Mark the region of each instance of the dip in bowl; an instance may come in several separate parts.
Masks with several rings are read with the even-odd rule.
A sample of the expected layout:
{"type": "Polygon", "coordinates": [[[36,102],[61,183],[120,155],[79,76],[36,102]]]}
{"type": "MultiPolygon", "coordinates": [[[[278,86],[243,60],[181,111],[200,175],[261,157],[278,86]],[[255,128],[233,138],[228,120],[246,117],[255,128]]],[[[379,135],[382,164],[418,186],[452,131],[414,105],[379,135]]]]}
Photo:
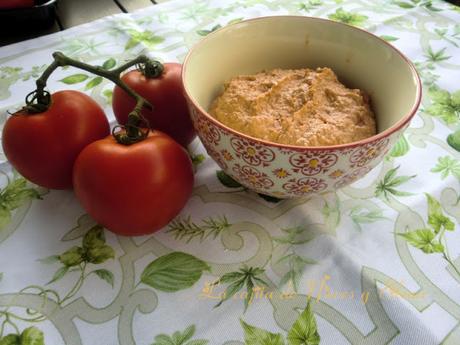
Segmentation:
{"type": "Polygon", "coordinates": [[[301,197],[313,193],[327,192],[348,185],[363,176],[378,164],[403,132],[416,112],[421,98],[421,82],[411,62],[395,48],[383,40],[363,30],[344,24],[324,19],[296,16],[275,16],[248,20],[225,27],[209,35],[192,48],[184,61],[182,78],[193,122],[199,136],[208,153],[226,173],[246,187],[257,192],[281,198],[301,197]],[[363,90],[370,98],[377,125],[377,134],[362,140],[340,145],[324,146],[299,146],[275,143],[253,137],[224,125],[209,114],[210,105],[222,93],[224,84],[234,77],[279,68],[284,69],[317,68],[328,67],[336,73],[340,81],[349,88],[363,90]]]}

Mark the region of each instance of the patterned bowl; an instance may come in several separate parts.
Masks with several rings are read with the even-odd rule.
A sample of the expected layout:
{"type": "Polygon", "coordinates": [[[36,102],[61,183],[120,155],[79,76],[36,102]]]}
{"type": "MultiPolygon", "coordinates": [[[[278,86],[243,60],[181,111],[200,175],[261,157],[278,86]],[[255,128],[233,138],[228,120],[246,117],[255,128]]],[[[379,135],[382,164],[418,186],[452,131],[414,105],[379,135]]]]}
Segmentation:
{"type": "Polygon", "coordinates": [[[193,122],[199,136],[208,153],[226,173],[243,185],[256,192],[282,198],[302,197],[309,194],[334,190],[354,182],[375,167],[398,139],[416,112],[421,98],[421,83],[414,66],[405,56],[385,41],[363,30],[344,24],[324,19],[296,16],[274,16],[243,21],[223,28],[210,34],[191,49],[184,62],[182,78],[193,122]],[[377,120],[378,132],[375,136],[353,143],[332,146],[306,147],[278,144],[254,138],[223,125],[207,113],[209,106],[222,90],[224,82],[237,75],[254,73],[275,68],[304,68],[331,67],[347,87],[362,89],[370,95],[377,120]]]}

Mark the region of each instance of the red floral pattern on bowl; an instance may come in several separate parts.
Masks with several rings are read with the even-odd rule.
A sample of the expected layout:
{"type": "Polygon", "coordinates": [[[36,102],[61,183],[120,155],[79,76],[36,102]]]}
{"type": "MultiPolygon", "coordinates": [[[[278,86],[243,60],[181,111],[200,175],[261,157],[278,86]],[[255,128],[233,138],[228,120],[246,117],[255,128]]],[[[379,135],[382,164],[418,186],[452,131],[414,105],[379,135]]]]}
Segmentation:
{"type": "Polygon", "coordinates": [[[245,162],[251,165],[257,166],[261,165],[264,166],[268,166],[270,162],[274,160],[275,156],[274,152],[269,148],[259,143],[250,141],[245,139],[236,137],[232,137],[230,141],[232,147],[235,152],[237,157],[241,157],[245,162]]]}
{"type": "Polygon", "coordinates": [[[371,143],[361,146],[357,147],[352,153],[350,157],[351,167],[362,167],[366,165],[370,161],[381,155],[382,151],[388,152],[384,150],[388,149],[388,139],[386,138],[376,143],[371,143]]]}
{"type": "Polygon", "coordinates": [[[310,193],[315,192],[320,192],[326,189],[327,185],[324,180],[312,177],[303,177],[297,180],[292,178],[288,183],[283,184],[283,189],[287,191],[290,194],[294,194],[300,196],[310,193]]]}
{"type": "Polygon", "coordinates": [[[241,166],[237,162],[233,167],[234,178],[242,184],[248,187],[248,188],[263,192],[270,189],[274,184],[273,180],[269,178],[267,174],[253,167],[247,165],[241,166]]]}
{"type": "Polygon", "coordinates": [[[303,175],[310,176],[316,175],[320,173],[329,171],[329,168],[335,165],[338,159],[337,155],[326,151],[327,152],[316,152],[296,153],[291,156],[289,160],[291,164],[294,168],[293,171],[298,172],[300,171],[303,175]]]}
{"type": "Polygon", "coordinates": [[[391,147],[398,139],[407,124],[398,129],[383,136],[378,135],[361,142],[327,148],[301,147],[283,145],[265,142],[230,130],[190,103],[191,117],[200,138],[208,153],[227,174],[246,187],[257,192],[278,197],[299,197],[315,193],[331,191],[349,185],[362,177],[378,164],[391,147]]]}

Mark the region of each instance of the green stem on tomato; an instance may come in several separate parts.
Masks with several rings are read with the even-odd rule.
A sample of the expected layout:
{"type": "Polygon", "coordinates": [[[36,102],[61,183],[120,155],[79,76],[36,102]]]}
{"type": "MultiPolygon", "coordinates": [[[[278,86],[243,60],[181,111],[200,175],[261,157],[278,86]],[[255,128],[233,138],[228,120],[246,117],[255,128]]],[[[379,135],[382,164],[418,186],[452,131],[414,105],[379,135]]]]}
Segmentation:
{"type": "Polygon", "coordinates": [[[151,79],[152,78],[156,78],[162,75],[163,71],[164,71],[164,67],[159,61],[155,61],[149,60],[141,66],[140,67],[139,69],[143,75],[147,78],[151,79]]]}
{"type": "Polygon", "coordinates": [[[61,52],[54,52],[52,55],[54,60],[36,81],[38,100],[43,99],[42,97],[45,93],[44,89],[47,85],[47,81],[50,76],[58,67],[71,66],[75,67],[105,78],[113,82],[134,98],[137,102],[150,109],[152,109],[152,105],[146,100],[135,92],[125,83],[121,79],[121,73],[132,66],[139,64],[147,64],[151,63],[150,59],[145,55],[141,55],[117,68],[112,70],[107,70],[99,66],[94,66],[71,58],[65,55],[61,52]]]}
{"type": "Polygon", "coordinates": [[[128,122],[123,131],[113,132],[112,134],[118,142],[125,145],[129,145],[142,140],[147,136],[148,132],[140,127],[145,121],[141,114],[142,107],[152,110],[153,106],[145,99],[138,94],[121,79],[121,74],[127,69],[133,66],[138,65],[139,70],[148,78],[154,78],[160,76],[163,72],[163,66],[160,62],[151,60],[146,55],[141,55],[134,59],[112,70],[107,70],[100,66],[91,65],[71,58],[65,55],[61,52],[54,52],[52,56],[54,60],[36,81],[36,90],[26,96],[26,105],[25,109],[27,113],[32,114],[40,113],[46,111],[51,105],[51,96],[49,92],[45,90],[48,79],[51,75],[58,67],[71,66],[78,68],[107,79],[114,83],[136,100],[136,105],[132,112],[128,115],[128,122]]]}
{"type": "Polygon", "coordinates": [[[128,119],[126,125],[122,127],[125,129],[117,132],[117,127],[113,128],[112,134],[119,144],[130,145],[137,142],[142,140],[147,137],[149,130],[147,129],[149,125],[146,119],[141,115],[142,103],[137,102],[135,107],[133,111],[128,115],[128,119]]]}

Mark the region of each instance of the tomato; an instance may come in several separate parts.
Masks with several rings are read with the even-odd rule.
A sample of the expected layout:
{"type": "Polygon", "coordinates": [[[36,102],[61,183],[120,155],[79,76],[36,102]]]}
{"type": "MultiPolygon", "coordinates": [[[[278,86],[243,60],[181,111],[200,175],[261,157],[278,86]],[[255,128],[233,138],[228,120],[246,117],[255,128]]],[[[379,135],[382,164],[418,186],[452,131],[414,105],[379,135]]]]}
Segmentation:
{"type": "Polygon", "coordinates": [[[84,208],[99,224],[120,235],[144,235],[160,229],[167,224],[181,211],[191,194],[194,180],[191,161],[185,149],[167,135],[159,131],[153,131],[143,140],[130,145],[123,145],[118,143],[112,135],[97,141],[87,146],[79,155],[74,166],[74,190],[77,197],[84,208]]]}
{"type": "MultiPolygon", "coordinates": [[[[195,138],[196,134],[192,123],[184,94],[181,78],[181,72],[182,68],[181,64],[175,63],[165,63],[162,75],[156,78],[147,78],[139,70],[134,70],[127,73],[122,76],[122,80],[136,92],[150,102],[154,108],[153,110],[143,109],[142,114],[148,121],[149,125],[153,130],[157,129],[169,135],[178,142],[185,147],[195,138]]],[[[113,94],[113,98],[112,104],[115,116],[120,124],[126,124],[128,115],[135,108],[135,100],[119,87],[115,86],[113,94]]]]}
{"type": "Polygon", "coordinates": [[[0,3],[0,9],[8,9],[19,8],[32,7],[35,5],[35,1],[33,0],[1,0],[0,3]]]}
{"type": "Polygon", "coordinates": [[[72,188],[72,171],[74,162],[81,150],[87,145],[96,140],[106,137],[110,132],[110,127],[107,119],[101,107],[86,94],[76,91],[67,90],[57,92],[51,95],[51,106],[45,112],[34,114],[28,114],[22,110],[17,112],[8,118],[3,128],[2,143],[4,152],[9,161],[16,170],[27,179],[38,185],[48,188],[57,189],[65,189],[72,188]]]}

